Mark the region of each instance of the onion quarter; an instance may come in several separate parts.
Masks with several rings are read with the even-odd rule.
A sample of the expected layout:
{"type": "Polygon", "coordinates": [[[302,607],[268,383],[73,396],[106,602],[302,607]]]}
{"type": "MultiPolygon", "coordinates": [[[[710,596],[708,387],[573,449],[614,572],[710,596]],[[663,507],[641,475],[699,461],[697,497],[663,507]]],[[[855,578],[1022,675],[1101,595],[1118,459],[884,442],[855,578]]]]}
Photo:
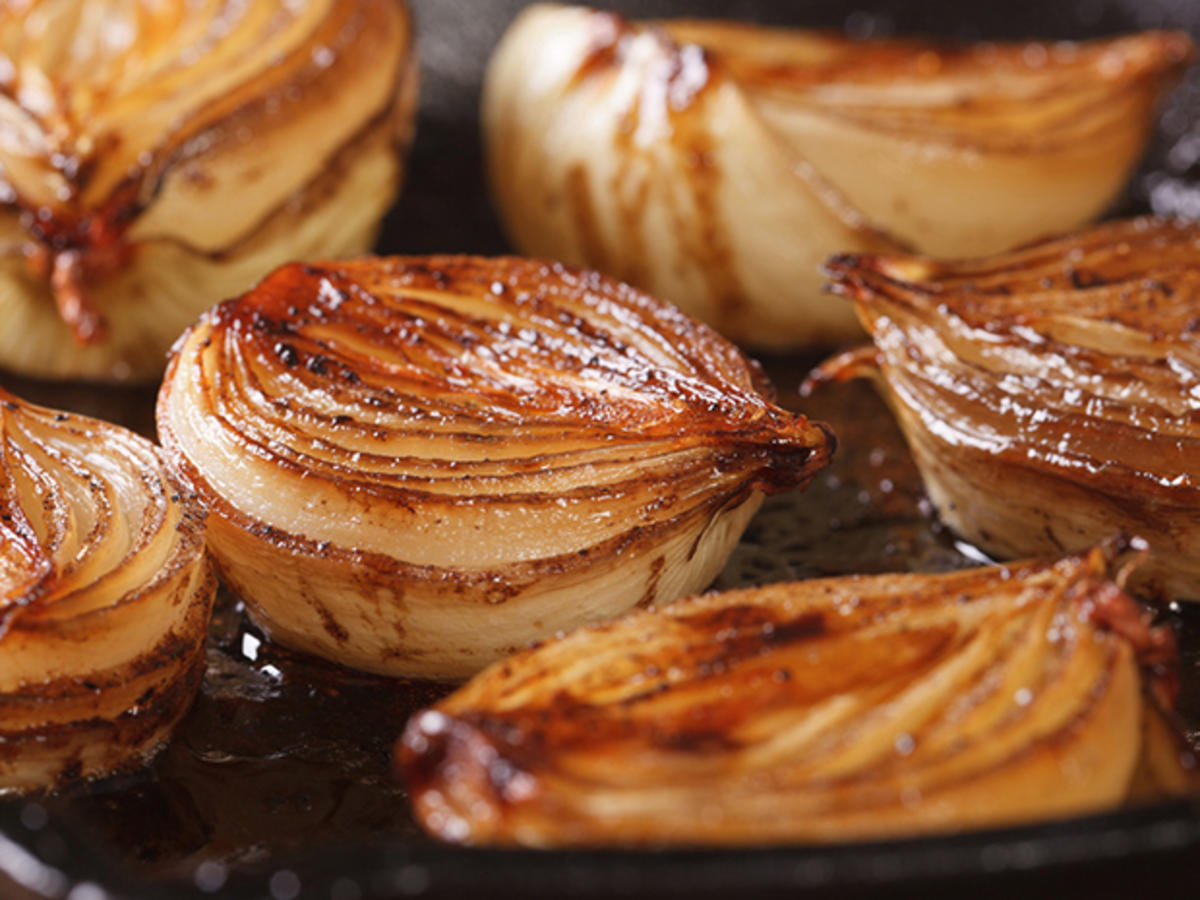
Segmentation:
{"type": "Polygon", "coordinates": [[[853,41],[823,33],[690,20],[640,23],[579,7],[534,4],[518,17],[495,52],[484,83],[483,124],[491,190],[510,239],[522,253],[590,266],[668,299],[737,342],[775,350],[860,337],[852,311],[824,295],[819,266],[831,252],[920,252],[955,257],[994,253],[1052,232],[1079,227],[1109,207],[1141,155],[1160,99],[1192,57],[1192,41],[1181,33],[1152,32],[1091,42],[957,45],[913,40],[853,41]]]}
{"type": "Polygon", "coordinates": [[[946,263],[911,256],[842,256],[829,263],[836,290],[850,296],[876,346],[826,364],[824,377],[875,376],[899,420],[939,515],[954,531],[999,559],[1079,550],[1122,528],[1148,540],[1154,556],[1139,572],[1134,586],[1180,598],[1200,599],[1200,408],[1200,225],[1145,218],[1108,224],[990,258],[946,263]]]}
{"type": "Polygon", "coordinates": [[[1109,560],[1098,550],[1078,557],[937,575],[850,577],[779,585],[694,598],[580,631],[492,666],[447,699],[411,719],[396,752],[419,821],[432,835],[457,843],[543,847],[626,845],[752,845],[890,838],[1067,817],[1118,807],[1134,794],[1140,799],[1196,789],[1195,757],[1161,710],[1171,699],[1176,653],[1171,631],[1150,628],[1138,607],[1108,577],[1109,560]]]}

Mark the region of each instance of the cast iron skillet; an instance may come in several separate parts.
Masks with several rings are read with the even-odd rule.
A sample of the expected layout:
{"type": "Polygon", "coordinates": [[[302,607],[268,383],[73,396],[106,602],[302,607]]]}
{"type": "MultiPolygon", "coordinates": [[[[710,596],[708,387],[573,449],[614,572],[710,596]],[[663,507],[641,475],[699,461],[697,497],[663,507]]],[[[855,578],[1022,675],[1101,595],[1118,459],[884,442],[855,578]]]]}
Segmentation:
{"type": "MultiPolygon", "coordinates": [[[[149,771],[50,799],[0,802],[0,896],[99,898],[384,898],[414,896],[479,897],[518,891],[528,897],[684,896],[897,896],[1130,895],[1136,890],[1193,894],[1200,869],[1200,797],[1077,820],[953,836],[829,847],[783,847],[748,850],[542,852],[465,850],[438,845],[421,834],[387,765],[390,748],[410,712],[436,699],[444,689],[355,674],[271,647],[243,617],[234,597],[222,596],[212,630],[206,687],[170,746],[149,771]]],[[[775,498],[756,521],[720,580],[722,587],[837,573],[944,569],[971,564],[973,555],[929,519],[916,473],[885,408],[867,388],[836,386],[803,404],[805,411],[832,424],[842,440],[838,461],[803,496],[775,498]]],[[[503,252],[509,249],[488,206],[476,125],[479,79],[490,48],[522,2],[512,0],[415,0],[424,64],[420,125],[407,190],[385,225],[381,253],[503,252]]],[[[918,3],[738,0],[630,0],[602,4],[637,16],[704,15],[845,29],[855,34],[920,33],[966,38],[1077,38],[1152,27],[1179,27],[1200,38],[1200,4],[1162,0],[1013,0],[985,5],[939,0],[918,3]]],[[[1114,213],[1154,211],[1200,217],[1200,73],[1194,73],[1167,106],[1152,153],[1114,213]]],[[[87,412],[152,434],[153,390],[118,391],[35,383],[0,375],[0,383],[29,399],[87,412]]],[[[1200,610],[1179,609],[1167,616],[1179,628],[1186,658],[1181,710],[1194,738],[1200,729],[1200,610]]],[[[797,385],[815,358],[766,360],[783,402],[798,407],[797,385]]]]}

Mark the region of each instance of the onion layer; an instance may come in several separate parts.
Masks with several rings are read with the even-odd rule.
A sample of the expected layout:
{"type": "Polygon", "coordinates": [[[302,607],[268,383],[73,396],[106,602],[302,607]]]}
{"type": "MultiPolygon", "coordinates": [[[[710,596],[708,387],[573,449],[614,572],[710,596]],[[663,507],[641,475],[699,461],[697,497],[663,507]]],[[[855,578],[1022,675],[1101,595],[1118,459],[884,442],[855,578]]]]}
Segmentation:
{"type": "Polygon", "coordinates": [[[216,583],[204,552],[202,518],[166,472],[154,447],[146,440],[112,425],[23,403],[0,390],[0,792],[53,787],[76,777],[95,777],[137,765],[158,748],[187,709],[204,672],[206,632],[216,583]]]}
{"type": "Polygon", "coordinates": [[[285,266],[243,297],[208,312],[180,342],[159,398],[159,432],[174,464],[210,506],[209,543],[226,578],[270,635],[281,642],[358,668],[395,675],[461,678],[534,639],[642,603],[669,600],[705,586],[716,575],[765,493],[805,485],[828,458],[833,446],[827,430],[770,404],[761,372],[718,335],[653,298],[589,272],[521,260],[436,257],[285,266]]]}
{"type": "Polygon", "coordinates": [[[1200,599],[1200,519],[1200,344],[1197,302],[1200,297],[1200,225],[1142,219],[1106,225],[988,259],[945,264],[914,257],[838,257],[828,265],[837,290],[853,296],[862,321],[875,340],[877,350],[826,364],[825,375],[877,374],[908,439],[930,495],[944,521],[970,541],[1000,558],[1078,550],[1123,527],[1149,540],[1154,558],[1139,572],[1139,585],[1184,598],[1200,599]]]}
{"type": "Polygon", "coordinates": [[[890,837],[1046,819],[1114,808],[1132,791],[1196,789],[1195,756],[1183,750],[1157,758],[1155,778],[1141,778],[1144,715],[1166,730],[1159,708],[1177,655],[1170,631],[1150,629],[1134,603],[1107,576],[1108,560],[1096,550],[1087,556],[941,575],[895,575],[819,580],[704,596],[587,629],[496,664],[443,702],[411,719],[396,752],[419,820],[433,835],[454,842],[545,847],[616,844],[749,844],[890,837]]]}
{"type": "Polygon", "coordinates": [[[0,14],[0,263],[0,365],[42,377],[157,378],[172,340],[211,303],[242,291],[269,270],[291,258],[363,253],[399,186],[415,106],[416,74],[411,25],[403,0],[274,0],[132,3],[121,0],[33,0],[0,14]]]}
{"type": "Polygon", "coordinates": [[[846,339],[860,333],[849,310],[824,296],[818,266],[830,252],[916,249],[951,256],[998,252],[1017,243],[1087,222],[1110,205],[1142,151],[1157,101],[1191,56],[1191,42],[1183,34],[1151,33],[1084,44],[1048,43],[963,47],[914,41],[853,42],[825,34],[694,21],[636,24],[585,8],[537,5],[520,15],[494,54],[485,83],[483,119],[492,190],[510,237],[522,252],[591,266],[665,297],[739,342],[776,349],[846,339]]]}

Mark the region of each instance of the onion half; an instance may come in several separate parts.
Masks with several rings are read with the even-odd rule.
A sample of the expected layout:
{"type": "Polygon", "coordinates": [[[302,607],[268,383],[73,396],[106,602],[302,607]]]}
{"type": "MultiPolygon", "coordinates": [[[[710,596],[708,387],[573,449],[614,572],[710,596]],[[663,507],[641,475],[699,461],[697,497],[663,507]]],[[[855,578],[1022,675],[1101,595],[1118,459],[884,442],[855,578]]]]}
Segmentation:
{"type": "Polygon", "coordinates": [[[1138,607],[1108,578],[1109,560],[1098,550],[1080,557],[939,575],[891,575],[820,580],[703,596],[586,629],[496,664],[441,703],[411,718],[396,753],[420,823],[432,834],[450,842],[542,847],[665,844],[758,845],[762,843],[880,838],[1026,822],[1115,808],[1133,792],[1196,789],[1195,759],[1159,711],[1170,698],[1176,650],[1170,630],[1150,629],[1138,607]],[[1144,763],[1143,718],[1174,736],[1152,766],[1144,763]]]}
{"type": "Polygon", "coordinates": [[[999,558],[1078,550],[1122,528],[1146,538],[1154,556],[1139,573],[1137,585],[1181,598],[1200,599],[1200,518],[1200,314],[1200,225],[1139,218],[1102,226],[991,258],[952,263],[902,256],[836,257],[827,266],[836,290],[851,296],[876,348],[827,363],[820,377],[876,376],[903,429],[941,519],[967,540],[999,558]]]}
{"type": "Polygon", "coordinates": [[[1191,57],[1192,42],[1183,34],[1156,32],[1086,43],[948,45],[908,40],[856,42],[820,33],[695,21],[636,23],[579,7],[535,5],[520,15],[497,49],[486,74],[483,121],[492,192],[511,239],[523,253],[588,265],[663,296],[737,341],[775,350],[860,335],[851,311],[823,295],[819,266],[831,252],[917,250],[951,257],[996,252],[1039,236],[1085,223],[1110,205],[1144,148],[1157,102],[1191,57]]]}
{"type": "Polygon", "coordinates": [[[161,746],[190,704],[205,669],[205,640],[216,582],[204,551],[203,520],[189,496],[179,491],[150,442],[116,426],[27,404],[0,390],[0,793],[54,787],[78,777],[95,777],[136,766],[161,746]]]}
{"type": "Polygon", "coordinates": [[[771,404],[761,371],[715,333],[647,295],[590,272],[523,260],[435,257],[287,266],[244,296],[213,309],[181,339],[159,395],[159,434],[174,466],[210,507],[209,543],[226,580],[246,601],[255,619],[278,642],[362,669],[393,675],[460,678],[537,638],[644,603],[666,601],[703,587],[715,577],[765,493],[803,486],[827,462],[833,446],[828,430],[771,404]]]}
{"type": "Polygon", "coordinates": [[[404,0],[274,0],[132,3],[121,0],[34,0],[7,7],[0,17],[0,317],[0,366],[43,377],[158,378],[170,343],[204,308],[245,289],[274,267],[293,258],[356,254],[367,250],[399,187],[414,114],[417,80],[412,27],[404,0]]]}

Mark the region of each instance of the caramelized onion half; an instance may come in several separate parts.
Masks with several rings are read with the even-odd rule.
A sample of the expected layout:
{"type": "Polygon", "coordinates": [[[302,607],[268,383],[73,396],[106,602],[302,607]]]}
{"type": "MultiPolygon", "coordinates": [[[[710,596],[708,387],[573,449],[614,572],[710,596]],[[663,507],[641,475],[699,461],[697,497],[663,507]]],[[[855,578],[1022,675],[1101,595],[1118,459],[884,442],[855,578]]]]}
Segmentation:
{"type": "Polygon", "coordinates": [[[203,675],[205,638],[216,583],[204,552],[203,522],[190,497],[179,492],[150,442],[116,426],[27,404],[0,390],[0,793],[52,787],[77,777],[94,777],[138,765],[161,745],[187,709],[203,675]]]}
{"type": "Polygon", "coordinates": [[[1078,550],[1123,527],[1148,539],[1154,556],[1140,572],[1138,584],[1182,598],[1200,599],[1200,425],[1200,225],[1141,218],[1038,243],[998,257],[954,263],[902,256],[837,257],[827,267],[837,290],[850,295],[877,348],[826,363],[824,377],[876,375],[900,422],[939,514],[960,535],[999,558],[1078,550]]]}
{"type": "Polygon", "coordinates": [[[1045,819],[1113,808],[1146,782],[1168,791],[1197,785],[1194,755],[1177,743],[1158,759],[1157,779],[1143,780],[1143,715],[1167,729],[1158,708],[1176,658],[1172,633],[1150,628],[1134,603],[1107,576],[1108,560],[1098,550],[1082,557],[941,575],[894,575],[820,580],[703,596],[580,631],[497,664],[445,700],[411,719],[396,752],[419,820],[433,835],[454,842],[545,847],[614,844],[750,844],[890,837],[1045,819]]]}
{"type": "Polygon", "coordinates": [[[47,377],[148,378],[161,374],[166,350],[182,330],[216,300],[234,295],[287,259],[367,251],[400,183],[416,98],[416,71],[410,18],[403,0],[271,0],[132,3],[125,0],[32,0],[7,7],[0,17],[0,316],[0,366],[47,377]]]}
{"type": "Polygon", "coordinates": [[[701,588],[714,579],[764,494],[805,485],[831,455],[829,431],[771,404],[761,371],[712,331],[647,295],[589,272],[521,260],[435,257],[287,266],[249,293],[212,310],[181,340],[159,398],[159,431],[174,464],[210,506],[209,542],[226,579],[245,600],[257,621],[278,641],[358,668],[395,675],[461,678],[536,638],[644,603],[667,601],[701,588]]]}
{"type": "Polygon", "coordinates": [[[495,53],[485,83],[483,118],[492,191],[509,235],[521,252],[585,264],[663,296],[737,341],[775,349],[850,338],[860,333],[849,310],[823,295],[819,265],[831,252],[918,250],[951,257],[996,252],[1050,232],[1075,227],[1100,214],[1115,197],[1143,149],[1157,102],[1192,54],[1191,40],[1179,33],[1149,33],[1094,42],[958,46],[908,40],[856,42],[820,33],[692,21],[637,24],[584,8],[537,5],[520,15],[495,53]]]}

